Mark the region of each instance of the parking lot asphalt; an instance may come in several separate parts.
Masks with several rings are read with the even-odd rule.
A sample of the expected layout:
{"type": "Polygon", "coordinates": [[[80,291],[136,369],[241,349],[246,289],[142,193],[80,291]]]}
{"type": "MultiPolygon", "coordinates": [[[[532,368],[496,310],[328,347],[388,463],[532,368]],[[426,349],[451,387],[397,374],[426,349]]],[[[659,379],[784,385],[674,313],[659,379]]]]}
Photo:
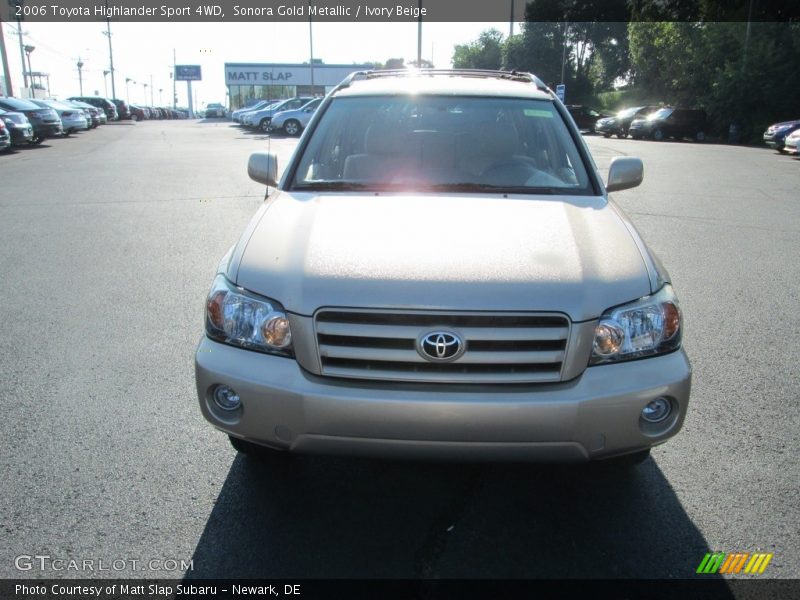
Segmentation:
{"type": "Polygon", "coordinates": [[[0,339],[0,470],[3,482],[0,497],[0,577],[484,577],[691,577],[706,552],[762,551],[775,553],[765,577],[800,578],[800,468],[798,464],[800,315],[797,309],[800,244],[799,161],[764,149],[721,145],[586,138],[602,173],[615,155],[640,156],[646,165],[643,186],[615,196],[671,273],[685,313],[685,345],[694,367],[692,400],[683,432],[627,474],[603,468],[389,462],[301,456],[282,469],[268,469],[238,455],[200,415],[194,390],[193,353],[203,328],[203,303],[217,264],[264,199],[264,188],[246,177],[248,154],[271,149],[284,166],[297,141],[243,131],[224,120],[122,123],[0,156],[0,314],[3,324],[0,339]],[[124,570],[90,571],[17,570],[15,556],[39,554],[64,559],[127,560],[124,570]],[[142,561],[192,561],[191,568],[147,570],[142,561]]]}

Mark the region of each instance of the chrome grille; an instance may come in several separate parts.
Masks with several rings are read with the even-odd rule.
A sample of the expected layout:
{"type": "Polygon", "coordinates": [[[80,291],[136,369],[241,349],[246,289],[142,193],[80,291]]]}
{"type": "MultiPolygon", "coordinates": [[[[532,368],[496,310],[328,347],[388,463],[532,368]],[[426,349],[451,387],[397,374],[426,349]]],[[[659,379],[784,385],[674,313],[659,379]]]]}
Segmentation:
{"type": "Polygon", "coordinates": [[[426,382],[505,383],[560,382],[570,331],[570,323],[564,315],[549,313],[450,313],[406,311],[391,312],[362,310],[324,309],[315,314],[315,329],[322,375],[347,378],[426,382]],[[422,356],[417,347],[418,340],[428,333],[440,330],[454,332],[464,341],[467,350],[453,362],[432,362],[422,356]]]}

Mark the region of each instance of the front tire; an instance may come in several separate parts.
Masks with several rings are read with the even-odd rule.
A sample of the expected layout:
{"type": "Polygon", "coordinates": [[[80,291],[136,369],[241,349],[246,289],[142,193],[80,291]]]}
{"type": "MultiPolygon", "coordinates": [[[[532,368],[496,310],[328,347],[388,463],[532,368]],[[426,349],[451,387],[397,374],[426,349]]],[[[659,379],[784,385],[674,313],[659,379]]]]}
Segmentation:
{"type": "Polygon", "coordinates": [[[284,125],[283,129],[286,134],[293,137],[299,135],[301,128],[300,124],[297,120],[293,119],[289,119],[284,125]]]}
{"type": "Polygon", "coordinates": [[[652,138],[656,141],[663,141],[664,137],[664,132],[660,129],[655,129],[652,133],[652,138]]]}
{"type": "Polygon", "coordinates": [[[276,450],[250,442],[229,435],[229,440],[234,449],[249,458],[261,462],[272,462],[278,464],[286,464],[294,456],[286,451],[276,450]]]}
{"type": "Polygon", "coordinates": [[[651,450],[649,449],[638,451],[633,453],[602,460],[597,462],[600,465],[607,466],[616,469],[627,469],[632,468],[646,461],[650,454],[651,450]]]}
{"type": "Polygon", "coordinates": [[[259,125],[259,129],[265,133],[269,132],[270,128],[271,120],[270,118],[265,118],[260,121],[259,125]]]}

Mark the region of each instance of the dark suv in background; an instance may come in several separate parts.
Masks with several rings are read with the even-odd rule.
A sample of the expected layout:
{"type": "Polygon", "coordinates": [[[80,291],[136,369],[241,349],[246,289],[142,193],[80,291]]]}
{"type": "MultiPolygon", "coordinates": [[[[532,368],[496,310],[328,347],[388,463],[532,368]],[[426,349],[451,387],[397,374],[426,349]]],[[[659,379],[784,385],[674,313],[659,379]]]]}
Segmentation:
{"type": "Polygon", "coordinates": [[[614,116],[598,119],[595,125],[595,132],[609,138],[612,135],[616,135],[620,138],[624,138],[628,136],[628,131],[633,120],[639,117],[645,117],[660,108],[658,106],[646,105],[627,108],[621,110],[614,116]]]}
{"type": "Polygon", "coordinates": [[[33,138],[31,142],[37,144],[41,143],[45,138],[58,136],[63,134],[62,122],[56,111],[51,108],[44,108],[33,103],[27,100],[8,97],[2,97],[0,100],[0,108],[7,111],[22,113],[27,117],[33,128],[33,138]]]}
{"type": "Polygon", "coordinates": [[[118,115],[118,120],[127,120],[131,119],[132,115],[131,111],[128,105],[124,100],[116,99],[112,99],[112,101],[116,107],[118,115]]]}
{"type": "Polygon", "coordinates": [[[707,127],[707,116],[704,110],[667,107],[664,107],[652,113],[645,118],[637,118],[632,121],[628,132],[634,139],[649,138],[658,141],[668,138],[682,139],[689,138],[699,142],[704,141],[707,127]]]}
{"type": "Polygon", "coordinates": [[[81,96],[82,97],[70,97],[68,100],[84,102],[104,110],[109,121],[118,120],[118,113],[115,104],[110,100],[106,98],[94,96],[85,97],[81,96]]]}

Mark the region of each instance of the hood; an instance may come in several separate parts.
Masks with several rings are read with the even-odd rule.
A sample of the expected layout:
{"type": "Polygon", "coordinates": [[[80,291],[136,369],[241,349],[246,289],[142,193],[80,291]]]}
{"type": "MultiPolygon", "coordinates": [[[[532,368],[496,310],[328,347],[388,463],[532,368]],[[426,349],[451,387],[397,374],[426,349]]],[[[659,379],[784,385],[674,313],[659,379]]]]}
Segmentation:
{"type": "Polygon", "coordinates": [[[791,120],[793,121],[789,121],[772,124],[768,129],[772,130],[783,127],[787,127],[791,126],[800,125],[800,120],[791,120]]]}
{"type": "Polygon", "coordinates": [[[311,316],[319,307],[404,308],[471,310],[559,311],[577,321],[595,318],[608,308],[650,294],[650,282],[642,255],[619,215],[601,198],[574,197],[568,202],[551,197],[436,195],[404,195],[280,193],[254,226],[251,237],[240,240],[239,263],[230,265],[228,276],[242,287],[275,300],[292,312],[311,316]]]}

